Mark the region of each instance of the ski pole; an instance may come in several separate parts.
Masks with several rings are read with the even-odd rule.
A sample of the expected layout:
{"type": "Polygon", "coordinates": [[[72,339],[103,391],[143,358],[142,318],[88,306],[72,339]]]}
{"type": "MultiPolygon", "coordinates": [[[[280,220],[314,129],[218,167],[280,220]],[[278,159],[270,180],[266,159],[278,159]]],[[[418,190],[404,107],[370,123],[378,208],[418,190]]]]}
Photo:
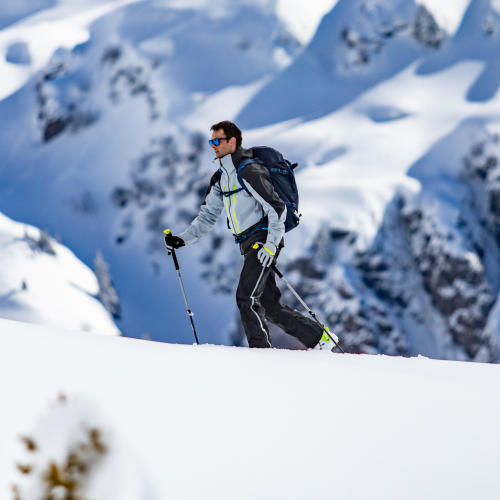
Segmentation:
{"type": "Polygon", "coordinates": [[[271,264],[271,269],[277,274],[280,279],[282,279],[293,294],[312,317],[322,328],[324,332],[328,335],[335,345],[332,350],[338,347],[342,353],[346,353],[339,344],[339,339],[336,334],[330,331],[328,327],[324,325],[319,321],[314,312],[310,309],[302,298],[298,294],[281,272],[276,266],[275,264],[271,264]]]}
{"type": "MultiPolygon", "coordinates": [[[[197,344],[199,344],[198,338],[193,319],[194,314],[191,310],[188,301],[180,270],[180,267],[176,256],[175,249],[172,247],[167,246],[169,255],[172,255],[175,268],[177,272],[187,311],[195,338],[197,344]]],[[[163,231],[166,235],[171,234],[170,228],[163,231]]]]}

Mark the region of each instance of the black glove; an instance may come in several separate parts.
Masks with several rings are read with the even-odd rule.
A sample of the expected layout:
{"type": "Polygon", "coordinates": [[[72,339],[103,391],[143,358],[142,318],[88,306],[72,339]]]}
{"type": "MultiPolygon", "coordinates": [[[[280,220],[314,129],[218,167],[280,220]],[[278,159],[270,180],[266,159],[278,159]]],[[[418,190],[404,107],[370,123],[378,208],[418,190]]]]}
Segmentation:
{"type": "Polygon", "coordinates": [[[167,248],[172,248],[177,249],[183,246],[185,246],[185,243],[183,239],[178,236],[175,236],[170,233],[167,233],[165,237],[165,241],[167,248]]]}

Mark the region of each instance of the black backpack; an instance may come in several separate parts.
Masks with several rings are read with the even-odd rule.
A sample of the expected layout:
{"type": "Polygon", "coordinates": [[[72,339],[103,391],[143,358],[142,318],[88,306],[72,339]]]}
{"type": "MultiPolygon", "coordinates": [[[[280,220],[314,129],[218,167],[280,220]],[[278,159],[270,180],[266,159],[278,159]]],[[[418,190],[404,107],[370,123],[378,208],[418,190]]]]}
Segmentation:
{"type": "Polygon", "coordinates": [[[287,213],[285,223],[285,232],[292,230],[298,226],[301,214],[298,213],[298,205],[299,199],[297,187],[293,170],[299,165],[297,163],[292,164],[282,156],[280,152],[270,147],[262,146],[250,148],[253,152],[255,158],[246,158],[238,165],[237,172],[238,180],[243,189],[249,193],[242,181],[240,174],[242,169],[247,165],[251,163],[260,163],[268,168],[270,176],[270,180],[276,192],[285,204],[287,209],[287,213]]]}

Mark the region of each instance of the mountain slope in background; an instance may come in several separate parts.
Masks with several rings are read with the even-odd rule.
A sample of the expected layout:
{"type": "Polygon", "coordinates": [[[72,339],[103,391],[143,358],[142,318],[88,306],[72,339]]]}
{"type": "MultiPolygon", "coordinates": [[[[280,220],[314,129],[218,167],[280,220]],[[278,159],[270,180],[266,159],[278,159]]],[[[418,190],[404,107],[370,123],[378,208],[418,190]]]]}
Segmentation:
{"type": "MultiPolygon", "coordinates": [[[[497,2],[485,0],[451,3],[375,0],[335,1],[310,40],[280,2],[221,2],[207,10],[207,2],[133,2],[93,18],[86,41],[57,51],[46,65],[20,89],[0,102],[0,150],[5,160],[0,169],[0,207],[8,216],[50,229],[88,265],[99,250],[109,264],[124,312],[117,323],[124,335],[182,342],[192,341],[175,272],[163,248],[162,231],[166,226],[180,232],[195,215],[215,166],[205,142],[211,124],[222,119],[236,119],[245,129],[245,145],[271,144],[300,165],[298,175],[303,223],[289,236],[279,264],[312,308],[340,334],[348,350],[498,362],[498,278],[497,135],[499,106],[496,54],[500,43],[500,16],[497,2]]],[[[211,236],[179,253],[192,308],[202,330],[202,341],[244,344],[233,296],[240,255],[221,219],[211,236]]],[[[35,41],[27,31],[15,39],[30,49],[35,41]]],[[[326,12],[322,1],[317,12],[326,12]]]]}
{"type": "Polygon", "coordinates": [[[29,2],[21,2],[14,0],[4,0],[0,8],[0,29],[2,29],[17,21],[38,11],[49,8],[56,4],[57,0],[33,0],[29,2]]]}

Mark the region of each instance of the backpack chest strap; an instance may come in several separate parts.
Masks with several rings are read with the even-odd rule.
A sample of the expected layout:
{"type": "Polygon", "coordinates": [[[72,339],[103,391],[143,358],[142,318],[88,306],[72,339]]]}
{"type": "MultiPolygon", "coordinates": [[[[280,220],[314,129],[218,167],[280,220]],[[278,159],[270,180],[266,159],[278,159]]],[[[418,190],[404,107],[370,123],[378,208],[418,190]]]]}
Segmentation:
{"type": "Polygon", "coordinates": [[[240,188],[235,190],[229,191],[224,191],[222,192],[225,197],[229,197],[243,190],[245,188],[241,187],[240,188]]]}

